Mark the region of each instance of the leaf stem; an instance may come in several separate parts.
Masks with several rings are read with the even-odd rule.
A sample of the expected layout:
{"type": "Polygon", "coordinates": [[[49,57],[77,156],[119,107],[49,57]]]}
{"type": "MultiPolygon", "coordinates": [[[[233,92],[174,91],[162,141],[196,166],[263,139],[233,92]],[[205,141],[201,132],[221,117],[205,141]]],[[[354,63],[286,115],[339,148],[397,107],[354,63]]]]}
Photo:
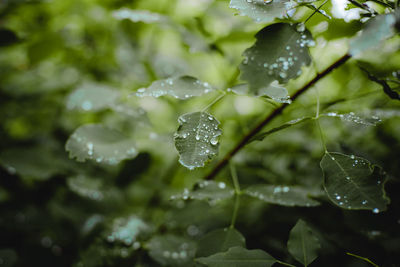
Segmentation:
{"type": "Polygon", "coordinates": [[[236,195],[237,194],[241,194],[240,186],[237,174],[236,169],[233,163],[230,163],[230,169],[233,183],[236,195]]]}
{"type": "Polygon", "coordinates": [[[322,145],[323,145],[324,150],[325,154],[327,152],[326,143],[322,129],[320,125],[319,119],[320,115],[320,100],[319,93],[317,88],[315,88],[315,90],[317,97],[317,101],[316,114],[315,118],[316,124],[320,134],[321,140],[322,145]]]}
{"type": "Polygon", "coordinates": [[[319,118],[320,108],[320,100],[319,93],[317,88],[315,88],[315,90],[317,98],[316,112],[316,116],[315,116],[317,120],[319,118]]]}
{"type": "MultiPolygon", "coordinates": [[[[242,138],[239,142],[231,151],[227,153],[223,159],[219,161],[209,174],[204,178],[207,180],[215,179],[214,178],[226,165],[234,155],[242,149],[248,142],[254,136],[260,131],[274,119],[280,115],[289,105],[288,103],[284,103],[276,108],[270,113],[248,133],[244,136],[242,138]]],[[[330,73],[335,69],[347,62],[351,57],[351,55],[347,54],[340,58],[320,73],[318,73],[315,77],[302,87],[298,90],[295,93],[291,99],[292,103],[300,96],[320,80],[330,73]]]]}
{"type": "Polygon", "coordinates": [[[319,7],[315,9],[313,13],[304,21],[304,24],[308,22],[308,20],[312,18],[315,14],[319,12],[322,7],[329,1],[327,0],[325,0],[319,7]]]}
{"type": "Polygon", "coordinates": [[[321,140],[322,145],[324,149],[324,153],[328,152],[327,151],[326,143],[322,129],[320,125],[319,119],[320,118],[316,117],[316,124],[318,128],[320,134],[321,140]]]}
{"type": "Polygon", "coordinates": [[[276,262],[280,264],[285,266],[296,267],[296,266],[285,262],[279,261],[281,260],[276,260],[276,262]]]}
{"type": "Polygon", "coordinates": [[[212,106],[218,102],[220,100],[226,95],[226,92],[224,91],[219,90],[223,93],[217,97],[209,104],[201,110],[203,112],[207,110],[212,106]]]}
{"type": "Polygon", "coordinates": [[[235,201],[233,213],[231,221],[230,228],[234,228],[236,221],[240,204],[240,196],[241,192],[238,178],[237,174],[236,169],[233,163],[230,163],[230,169],[233,183],[235,192],[235,201]]]}
{"type": "Polygon", "coordinates": [[[379,267],[380,266],[376,264],[367,258],[354,254],[347,252],[346,254],[350,256],[352,256],[360,259],[365,261],[369,263],[373,266],[375,267],[379,267]]]}

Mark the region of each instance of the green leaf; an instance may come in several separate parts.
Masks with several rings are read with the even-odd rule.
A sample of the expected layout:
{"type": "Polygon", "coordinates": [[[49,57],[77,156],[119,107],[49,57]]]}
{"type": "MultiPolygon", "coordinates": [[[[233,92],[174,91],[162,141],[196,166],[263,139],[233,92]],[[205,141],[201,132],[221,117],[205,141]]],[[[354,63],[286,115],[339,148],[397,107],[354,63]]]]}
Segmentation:
{"type": "Polygon", "coordinates": [[[265,132],[260,133],[256,135],[251,139],[250,138],[249,143],[255,141],[261,141],[268,136],[274,133],[279,131],[290,127],[307,121],[314,119],[313,117],[301,117],[303,118],[298,118],[290,121],[279,126],[271,129],[265,132]]]}
{"type": "Polygon", "coordinates": [[[57,174],[64,173],[69,167],[68,159],[62,152],[62,150],[53,150],[44,146],[37,145],[23,148],[15,148],[4,150],[0,153],[0,164],[11,174],[17,174],[25,179],[46,180],[57,174]]]}
{"type": "Polygon", "coordinates": [[[190,52],[205,51],[209,51],[209,46],[204,39],[197,35],[193,33],[181,24],[177,24],[168,17],[158,13],[147,11],[149,10],[134,10],[126,8],[122,8],[122,9],[114,11],[113,14],[114,18],[121,20],[127,19],[135,23],[138,22],[149,23],[155,23],[159,24],[163,27],[168,27],[173,29],[177,31],[181,35],[182,41],[190,47],[190,52]]]}
{"type": "Polygon", "coordinates": [[[247,250],[246,248],[238,247],[234,247],[225,252],[218,253],[207,257],[202,257],[195,260],[210,267],[265,267],[269,267],[273,265],[276,261],[273,257],[264,251],[258,249],[254,250],[247,250]]]}
{"type": "Polygon", "coordinates": [[[378,46],[381,42],[389,38],[395,34],[396,14],[394,13],[389,13],[391,14],[379,15],[369,21],[365,27],[360,34],[350,40],[350,48],[349,52],[353,57],[365,51],[373,48],[378,46]]]}
{"type": "Polygon", "coordinates": [[[285,206],[299,206],[308,207],[317,206],[321,204],[317,201],[310,198],[308,196],[319,195],[317,191],[309,189],[299,186],[291,186],[269,185],[253,185],[245,189],[243,193],[268,203],[280,205],[285,206]]]}
{"type": "Polygon", "coordinates": [[[241,78],[249,83],[250,90],[255,94],[259,94],[259,88],[267,87],[274,81],[281,83],[286,83],[291,79],[298,77],[301,73],[301,67],[311,63],[311,58],[307,47],[314,45],[314,42],[310,33],[308,30],[300,31],[296,30],[296,26],[283,23],[279,23],[265,27],[255,35],[257,42],[243,53],[244,59],[239,67],[241,72],[241,78]]]}
{"type": "Polygon", "coordinates": [[[291,104],[290,95],[289,97],[287,89],[281,86],[276,82],[278,81],[274,81],[266,87],[260,88],[257,93],[261,96],[266,96],[279,103],[286,103],[291,104]]]}
{"type": "Polygon", "coordinates": [[[218,138],[222,133],[218,126],[220,124],[218,120],[211,115],[205,112],[195,112],[186,114],[179,117],[178,121],[180,125],[174,137],[175,139],[175,146],[180,156],[179,162],[184,166],[192,170],[197,167],[203,167],[206,162],[218,154],[219,142],[218,138]]]}
{"type": "MultiPolygon", "coordinates": [[[[283,87],[276,83],[276,81],[265,87],[263,87],[258,90],[258,94],[261,96],[266,96],[279,103],[291,103],[290,97],[288,96],[288,92],[286,88],[283,87]]],[[[229,89],[229,91],[231,91],[238,95],[246,95],[250,92],[248,84],[239,84],[229,89]]]]}
{"type": "Polygon", "coordinates": [[[318,239],[312,231],[303,220],[299,219],[295,226],[291,230],[289,235],[289,239],[287,243],[287,247],[289,252],[294,258],[300,262],[305,266],[307,266],[312,262],[318,257],[317,253],[320,248],[320,244],[318,239]]]}
{"type": "Polygon", "coordinates": [[[326,152],[320,163],[323,172],[324,180],[324,186],[327,193],[332,202],[342,208],[349,209],[364,209],[371,210],[375,213],[385,210],[389,200],[385,197],[384,188],[384,175],[379,167],[373,165],[366,159],[352,155],[347,155],[335,152],[326,152]]]}
{"type": "Polygon", "coordinates": [[[192,262],[196,252],[196,244],[192,241],[187,239],[172,235],[165,235],[163,236],[156,236],[151,239],[148,244],[149,254],[154,260],[163,266],[192,266],[191,263],[192,262]]]}
{"type": "Polygon", "coordinates": [[[296,6],[294,2],[286,0],[230,0],[230,7],[238,10],[240,15],[251,17],[254,21],[262,23],[271,23],[277,18],[281,19],[287,16],[287,12],[292,9],[296,6]]]}
{"type": "Polygon", "coordinates": [[[62,37],[58,34],[54,33],[45,33],[39,38],[30,44],[27,49],[27,53],[29,60],[32,65],[36,64],[45,59],[51,56],[56,53],[63,51],[64,41],[62,37]]]}
{"type": "Polygon", "coordinates": [[[202,82],[194,77],[188,76],[182,76],[180,77],[170,78],[153,82],[148,88],[144,88],[138,89],[136,95],[140,97],[149,96],[158,97],[166,95],[170,95],[176,98],[185,99],[206,94],[214,90],[207,82],[202,82]]]}
{"type": "Polygon", "coordinates": [[[96,160],[97,163],[103,162],[109,164],[114,165],[125,159],[130,159],[136,157],[137,153],[134,141],[115,130],[107,128],[100,124],[88,124],[80,127],[73,133],[67,141],[65,148],[69,152],[70,158],[76,158],[78,162],[83,162],[87,159],[96,160]]]}
{"type": "Polygon", "coordinates": [[[0,252],[0,257],[1,263],[0,265],[3,267],[14,267],[17,261],[17,255],[15,251],[10,249],[1,249],[0,252]]]}
{"type": "Polygon", "coordinates": [[[112,223],[111,230],[107,237],[107,241],[111,243],[117,242],[122,243],[127,246],[129,246],[135,243],[139,236],[149,232],[151,230],[149,226],[140,218],[136,216],[130,216],[128,217],[122,217],[114,219],[112,223]]]}
{"type": "Polygon", "coordinates": [[[342,114],[340,114],[336,112],[330,112],[328,113],[319,115],[322,117],[335,117],[339,118],[343,121],[355,123],[368,126],[375,126],[382,121],[380,118],[376,116],[372,116],[368,118],[365,118],[358,116],[353,112],[342,114]]]}
{"type": "Polygon", "coordinates": [[[98,179],[89,178],[83,175],[77,175],[79,176],[69,177],[67,180],[67,184],[70,189],[70,190],[83,197],[85,197],[94,200],[102,200],[104,197],[102,180],[98,179]]]}
{"type": "Polygon", "coordinates": [[[169,22],[169,18],[158,13],[151,12],[147,10],[134,10],[126,8],[122,8],[113,12],[113,17],[119,20],[128,19],[134,22],[154,23],[158,23],[169,22]]]}
{"type": "Polygon", "coordinates": [[[199,240],[198,245],[198,250],[196,254],[197,257],[204,257],[220,252],[226,252],[229,248],[234,247],[245,247],[245,239],[242,234],[233,228],[227,228],[223,229],[218,229],[211,232],[207,234],[199,240]]]}
{"type": "Polygon", "coordinates": [[[212,205],[222,200],[230,198],[234,196],[234,190],[226,185],[224,182],[206,181],[202,181],[195,185],[194,189],[191,191],[185,188],[182,194],[170,196],[172,200],[178,199],[187,200],[195,199],[196,200],[204,200],[208,201],[212,205]]]}
{"type": "Polygon", "coordinates": [[[73,110],[73,109],[87,111],[96,111],[108,108],[112,105],[116,103],[120,96],[119,92],[107,86],[92,83],[88,83],[81,86],[75,90],[68,96],[67,101],[67,108],[73,110]]]}

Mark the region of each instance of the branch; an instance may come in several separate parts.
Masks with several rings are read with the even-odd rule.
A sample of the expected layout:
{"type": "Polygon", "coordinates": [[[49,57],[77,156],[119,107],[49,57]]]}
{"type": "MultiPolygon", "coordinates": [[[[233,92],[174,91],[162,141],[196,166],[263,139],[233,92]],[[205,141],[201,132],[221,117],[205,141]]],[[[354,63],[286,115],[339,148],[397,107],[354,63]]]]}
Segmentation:
{"type": "MultiPolygon", "coordinates": [[[[212,180],[227,164],[232,157],[247,144],[249,140],[253,137],[260,131],[276,117],[280,115],[283,111],[289,104],[285,103],[274,109],[270,114],[269,114],[257,125],[247,134],[243,137],[237,145],[221,160],[217,164],[209,174],[205,178],[205,180],[212,180]]],[[[331,72],[336,68],[342,65],[352,57],[350,55],[346,54],[339,59],[323,71],[317,74],[314,78],[301,88],[291,97],[292,103],[301,95],[321,79],[327,75],[331,72]]]]}

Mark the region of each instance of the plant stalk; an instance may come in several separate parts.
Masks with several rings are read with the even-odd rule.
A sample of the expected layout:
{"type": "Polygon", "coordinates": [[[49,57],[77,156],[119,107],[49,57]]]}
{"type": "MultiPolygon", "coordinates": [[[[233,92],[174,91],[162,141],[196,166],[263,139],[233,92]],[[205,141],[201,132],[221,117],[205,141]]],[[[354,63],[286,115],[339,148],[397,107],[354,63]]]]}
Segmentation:
{"type": "MultiPolygon", "coordinates": [[[[268,124],[275,118],[279,116],[290,104],[284,103],[276,108],[270,113],[258,124],[248,133],[242,138],[239,142],[224,158],[220,160],[212,170],[204,179],[206,180],[210,180],[214,179],[217,174],[223,169],[234,155],[238,152],[247,144],[249,140],[259,132],[268,124]]],[[[300,96],[320,80],[330,73],[335,69],[347,62],[351,57],[351,55],[347,54],[340,58],[320,73],[319,73],[311,80],[301,88],[295,92],[291,99],[292,103],[300,96]]]]}

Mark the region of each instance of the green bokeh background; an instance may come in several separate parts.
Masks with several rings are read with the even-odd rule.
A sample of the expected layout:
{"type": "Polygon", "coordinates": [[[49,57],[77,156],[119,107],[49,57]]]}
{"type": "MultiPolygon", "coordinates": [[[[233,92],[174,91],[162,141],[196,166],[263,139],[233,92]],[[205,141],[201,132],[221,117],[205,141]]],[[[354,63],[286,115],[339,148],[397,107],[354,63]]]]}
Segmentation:
{"type": "MultiPolygon", "coordinates": [[[[147,253],[146,242],[154,235],[172,233],[195,241],[211,230],[230,226],[233,202],[228,200],[213,206],[201,201],[175,202],[169,200],[169,196],[192,186],[209,172],[217,160],[223,157],[246,132],[277,105],[271,100],[229,93],[209,110],[221,123],[220,152],[216,159],[203,169],[189,171],[179,164],[173,141],[173,134],[178,126],[177,118],[182,114],[201,110],[218,96],[218,92],[185,101],[169,98],[134,97],[134,92],[156,80],[178,75],[192,75],[223,91],[239,82],[238,71],[242,52],[254,43],[254,34],[264,26],[245,17],[235,16],[235,10],[229,9],[229,1],[159,0],[114,1],[104,0],[34,1],[14,0],[0,3],[0,178],[0,258],[15,260],[14,266],[159,266],[147,253]],[[79,163],[69,158],[64,146],[70,134],[84,123],[101,123],[134,138],[140,153],[136,158],[111,166],[91,162],[79,163]],[[117,112],[111,108],[98,111],[68,110],[66,104],[69,93],[87,83],[108,86],[122,93],[122,102],[131,112],[117,112]],[[190,34],[185,35],[177,28],[156,24],[135,23],[114,18],[112,12],[123,7],[148,10],[168,16],[190,34]],[[138,223],[137,217],[149,227],[138,239],[139,245],[110,242],[107,238],[114,230],[119,219],[138,223]]],[[[319,258],[310,266],[369,266],[365,263],[344,253],[350,252],[370,258],[383,266],[398,266],[400,246],[399,176],[400,170],[400,102],[390,98],[358,68],[360,64],[382,77],[389,77],[400,68],[399,36],[382,43],[380,48],[366,53],[332,73],[294,103],[268,127],[277,126],[292,119],[315,115],[318,94],[321,104],[321,112],[352,112],[367,117],[378,115],[383,121],[374,127],[342,122],[334,118],[322,118],[321,124],[329,150],[362,156],[386,170],[389,180],[385,187],[391,202],[387,211],[377,214],[367,211],[345,211],[333,205],[326,197],[322,197],[322,205],[315,208],[292,208],[270,205],[243,197],[237,223],[238,230],[245,236],[247,247],[263,249],[278,258],[296,264],[285,249],[289,232],[299,218],[303,218],[319,236],[322,246],[319,258]]],[[[313,121],[273,134],[262,142],[252,143],[235,156],[234,161],[242,187],[257,183],[297,185],[319,188],[322,183],[322,173],[318,165],[323,153],[319,133],[313,121]]],[[[290,94],[348,50],[348,37],[353,36],[363,25],[358,22],[347,23],[339,19],[329,20],[317,13],[307,24],[317,43],[311,50],[314,63],[303,71],[303,75],[287,85],[290,94]]],[[[312,11],[305,8],[297,11],[294,20],[303,21],[312,11]]],[[[216,179],[231,185],[230,173],[227,168],[216,179]]],[[[324,8],[328,13],[331,7],[328,3],[324,8]]]]}

